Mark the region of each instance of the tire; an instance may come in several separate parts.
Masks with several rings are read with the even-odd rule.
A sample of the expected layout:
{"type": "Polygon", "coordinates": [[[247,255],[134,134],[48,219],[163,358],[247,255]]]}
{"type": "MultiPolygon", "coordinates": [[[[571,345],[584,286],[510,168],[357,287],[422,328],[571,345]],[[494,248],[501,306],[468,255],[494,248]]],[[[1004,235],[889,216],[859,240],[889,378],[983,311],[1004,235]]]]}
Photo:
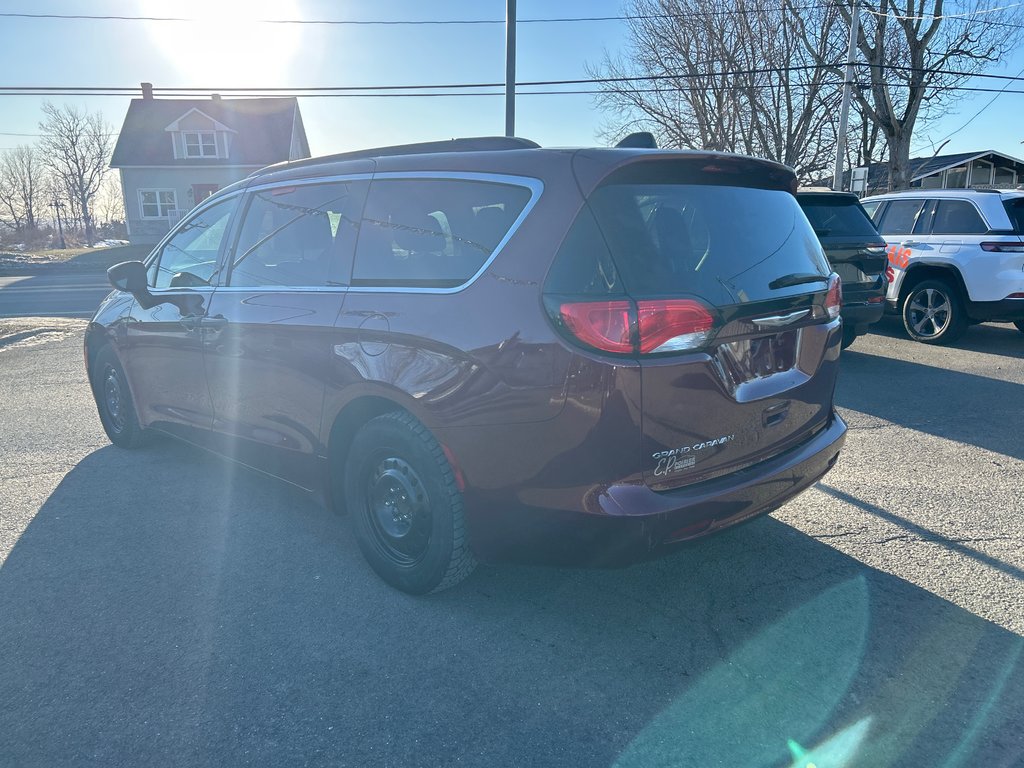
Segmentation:
{"type": "Polygon", "coordinates": [[[946,344],[954,342],[963,334],[969,324],[958,290],[944,280],[925,280],[913,286],[905,296],[902,307],[902,315],[904,326],[908,334],[913,340],[929,344],[946,344]]]}
{"type": "Polygon", "coordinates": [[[468,546],[462,500],[453,471],[440,445],[425,427],[409,413],[400,410],[370,419],[357,433],[350,447],[344,469],[345,502],[361,551],[370,565],[385,582],[409,594],[424,594],[449,588],[466,578],[475,568],[476,562],[468,546]]]}
{"type": "Polygon", "coordinates": [[[848,348],[858,338],[859,334],[857,334],[855,328],[844,326],[842,332],[841,348],[844,349],[848,348]]]}
{"type": "Polygon", "coordinates": [[[90,380],[103,429],[113,444],[121,448],[130,449],[140,447],[150,442],[150,433],[142,429],[139,424],[133,400],[121,365],[111,346],[104,346],[98,352],[93,362],[90,374],[90,380]]]}
{"type": "Polygon", "coordinates": [[[1013,321],[1014,326],[1022,333],[1024,333],[1024,320],[1013,321]]]}

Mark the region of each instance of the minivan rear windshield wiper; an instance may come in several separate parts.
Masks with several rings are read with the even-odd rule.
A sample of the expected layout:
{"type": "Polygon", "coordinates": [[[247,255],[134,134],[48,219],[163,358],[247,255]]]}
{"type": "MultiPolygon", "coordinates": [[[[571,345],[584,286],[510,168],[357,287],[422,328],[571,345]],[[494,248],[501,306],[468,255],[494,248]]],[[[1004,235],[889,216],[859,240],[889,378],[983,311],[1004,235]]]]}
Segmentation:
{"type": "Polygon", "coordinates": [[[802,273],[804,274],[791,274],[776,279],[769,283],[768,287],[773,290],[781,288],[804,284],[817,282],[828,283],[828,277],[818,274],[802,273]]]}

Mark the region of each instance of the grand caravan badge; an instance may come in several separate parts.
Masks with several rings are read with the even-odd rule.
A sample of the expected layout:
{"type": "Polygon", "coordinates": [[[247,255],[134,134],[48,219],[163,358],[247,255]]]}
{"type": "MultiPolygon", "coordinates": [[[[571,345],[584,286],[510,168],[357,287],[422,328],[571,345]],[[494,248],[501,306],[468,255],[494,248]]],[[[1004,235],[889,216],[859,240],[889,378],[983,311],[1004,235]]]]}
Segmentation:
{"type": "Polygon", "coordinates": [[[661,476],[694,467],[697,459],[696,454],[709,448],[724,445],[735,440],[736,434],[730,434],[664,451],[659,451],[652,454],[652,458],[658,462],[654,472],[654,476],[661,476]]]}

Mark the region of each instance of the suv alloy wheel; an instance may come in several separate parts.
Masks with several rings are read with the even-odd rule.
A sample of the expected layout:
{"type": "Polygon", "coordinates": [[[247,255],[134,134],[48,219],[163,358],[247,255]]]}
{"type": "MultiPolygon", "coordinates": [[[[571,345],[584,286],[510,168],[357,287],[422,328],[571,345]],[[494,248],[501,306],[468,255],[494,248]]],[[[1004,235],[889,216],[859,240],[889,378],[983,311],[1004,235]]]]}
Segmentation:
{"type": "Polygon", "coordinates": [[[947,282],[940,280],[926,280],[914,286],[907,294],[903,304],[902,315],[906,332],[916,341],[933,344],[945,344],[952,343],[962,335],[968,324],[958,292],[947,282]]]}

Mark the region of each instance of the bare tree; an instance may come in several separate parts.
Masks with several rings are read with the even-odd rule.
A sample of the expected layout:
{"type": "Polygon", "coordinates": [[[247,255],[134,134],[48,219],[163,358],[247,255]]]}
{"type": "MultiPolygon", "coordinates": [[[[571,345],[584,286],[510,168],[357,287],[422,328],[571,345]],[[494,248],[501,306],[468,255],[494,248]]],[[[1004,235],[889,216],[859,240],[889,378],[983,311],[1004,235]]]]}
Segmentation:
{"type": "Polygon", "coordinates": [[[19,232],[33,231],[38,227],[39,209],[42,199],[42,179],[44,172],[36,149],[26,144],[6,151],[0,156],[0,210],[7,224],[19,232]]]}
{"type": "Polygon", "coordinates": [[[620,133],[641,127],[654,131],[664,146],[734,151],[770,158],[794,167],[804,181],[828,167],[835,149],[837,107],[840,96],[836,75],[817,64],[820,60],[841,64],[845,54],[842,37],[831,30],[840,25],[840,16],[832,5],[816,5],[816,25],[830,33],[819,36],[813,53],[808,51],[802,27],[773,0],[728,0],[723,4],[709,4],[701,0],[630,0],[628,10],[631,44],[626,56],[613,61],[609,56],[591,74],[616,80],[603,84],[599,103],[614,114],[618,124],[608,133],[620,133]]]}
{"type": "Polygon", "coordinates": [[[44,120],[39,124],[44,135],[41,145],[44,161],[66,192],[72,211],[80,218],[88,244],[93,245],[95,238],[95,226],[92,209],[93,201],[107,172],[112,148],[112,131],[100,113],[88,113],[68,105],[60,107],[48,102],[43,105],[44,120]]]}
{"type": "Polygon", "coordinates": [[[106,227],[125,220],[125,210],[120,180],[116,174],[109,174],[105,178],[97,195],[95,205],[95,219],[99,225],[106,227]]]}
{"type": "MultiPolygon", "coordinates": [[[[919,122],[937,116],[957,98],[956,88],[997,61],[1014,48],[1022,36],[1020,6],[995,9],[976,0],[960,3],[946,15],[944,0],[861,0],[861,23],[856,46],[868,67],[857,79],[866,83],[853,91],[859,110],[869,125],[864,130],[864,144],[873,149],[880,130],[888,149],[889,188],[906,189],[911,179],[908,165],[912,135],[919,122]]],[[[835,27],[823,31],[805,10],[791,6],[793,15],[799,18],[806,51],[815,61],[838,74],[841,70],[834,60],[818,55],[822,36],[836,33],[835,27]]],[[[848,33],[852,10],[844,4],[838,6],[848,33]]]]}

